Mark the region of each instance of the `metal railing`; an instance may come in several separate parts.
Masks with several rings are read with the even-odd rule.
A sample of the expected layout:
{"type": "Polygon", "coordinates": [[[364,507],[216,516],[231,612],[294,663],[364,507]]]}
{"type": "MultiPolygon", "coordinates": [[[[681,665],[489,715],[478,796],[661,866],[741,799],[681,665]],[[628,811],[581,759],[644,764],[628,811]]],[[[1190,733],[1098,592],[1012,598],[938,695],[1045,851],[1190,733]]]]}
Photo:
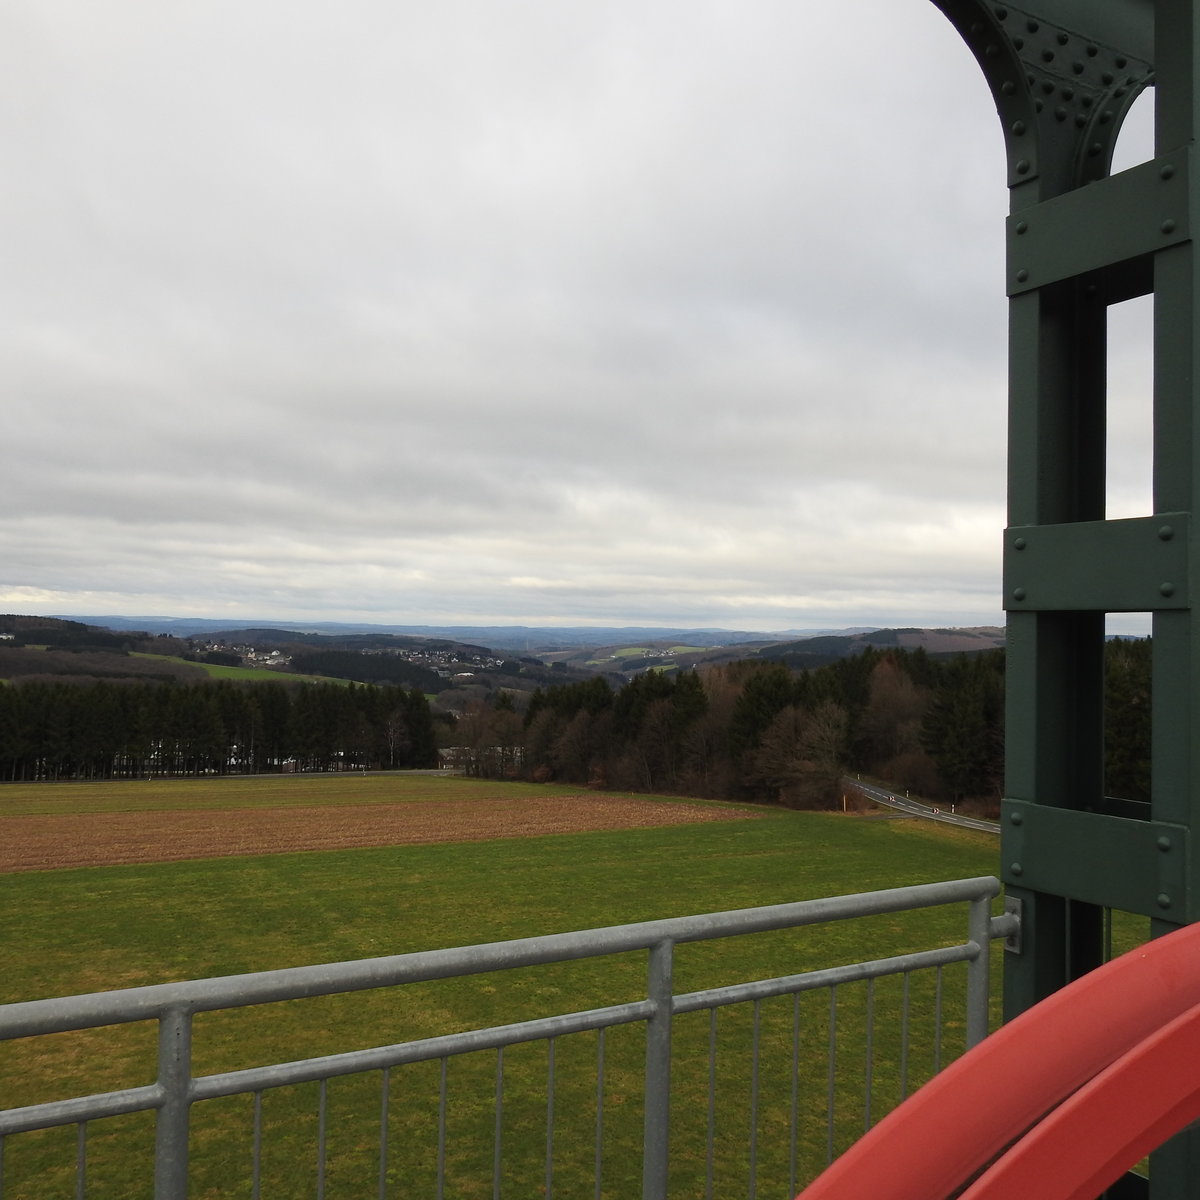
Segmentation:
{"type": "MultiPolygon", "coordinates": [[[[905,1030],[908,1022],[908,981],[915,972],[936,972],[936,1008],[941,1022],[941,972],[952,964],[965,964],[965,1046],[985,1037],[989,1020],[989,942],[1014,933],[1015,916],[991,916],[998,880],[984,877],[854,895],[648,922],[474,946],[198,980],[0,1006],[0,1039],[13,1039],[146,1021],[157,1021],[157,1079],[151,1084],[0,1110],[0,1196],[4,1195],[4,1143],[15,1134],[61,1126],[76,1126],[75,1194],[86,1195],[88,1123],[122,1114],[154,1112],[154,1195],[157,1200],[186,1200],[189,1183],[190,1122],[194,1105],[221,1097],[253,1096],[254,1126],[249,1195],[259,1196],[263,1138],[262,1097],[269,1090],[313,1081],[320,1084],[315,1194],[325,1196],[327,1124],[326,1085],[336,1077],[383,1071],[377,1195],[388,1195],[388,1072],[406,1063],[441,1062],[436,1195],[445,1189],[446,1059],[480,1050],[497,1051],[492,1195],[501,1194],[504,1048],[540,1040],[548,1044],[545,1194],[553,1191],[555,1039],[587,1031],[600,1031],[595,1086],[604,1093],[604,1031],[641,1023],[645,1040],[641,1178],[644,1200],[665,1200],[671,1160],[672,1029],[680,1015],[708,1011],[711,1016],[708,1071],[707,1191],[711,1196],[716,1009],[738,1004],[753,1004],[751,1108],[759,1105],[759,1006],[768,999],[828,988],[832,1000],[829,1015],[830,1157],[835,1080],[837,988],[853,982],[903,978],[905,1030]],[[627,1002],[378,1047],[197,1076],[192,1063],[192,1017],[202,1013],[633,952],[648,954],[644,997],[627,1002]],[[966,940],[868,961],[688,992],[673,989],[676,945],[962,903],[967,905],[966,940]]],[[[753,1196],[759,1120],[756,1110],[749,1121],[749,1194],[753,1196]]],[[[866,1125],[871,1123],[872,1024],[868,1015],[866,1063],[866,1125]]],[[[597,1198],[605,1105],[597,1099],[595,1141],[597,1198]]],[[[789,1186],[795,1187],[796,1102],[794,1060],[790,1128],[792,1168],[789,1186]]]]}

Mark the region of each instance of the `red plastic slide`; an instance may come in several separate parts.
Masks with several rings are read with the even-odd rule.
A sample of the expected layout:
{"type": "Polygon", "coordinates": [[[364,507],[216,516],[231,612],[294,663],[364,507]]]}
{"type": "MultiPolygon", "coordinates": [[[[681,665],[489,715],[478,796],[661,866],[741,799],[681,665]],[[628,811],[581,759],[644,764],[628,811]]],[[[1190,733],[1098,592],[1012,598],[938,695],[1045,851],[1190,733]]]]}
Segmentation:
{"type": "Polygon", "coordinates": [[[952,1064],[881,1121],[800,1194],[806,1200],[945,1200],[974,1179],[960,1200],[1090,1200],[1148,1152],[1200,1114],[1200,922],[1159,938],[1093,971],[1013,1020],[952,1064]]]}

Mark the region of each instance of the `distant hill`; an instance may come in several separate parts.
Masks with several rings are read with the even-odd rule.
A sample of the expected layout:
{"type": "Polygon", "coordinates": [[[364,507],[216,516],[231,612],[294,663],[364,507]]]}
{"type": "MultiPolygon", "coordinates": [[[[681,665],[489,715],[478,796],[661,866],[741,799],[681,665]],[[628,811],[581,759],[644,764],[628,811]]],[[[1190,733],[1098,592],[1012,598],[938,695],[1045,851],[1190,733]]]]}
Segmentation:
{"type": "Polygon", "coordinates": [[[825,635],[778,643],[759,651],[761,657],[777,660],[796,667],[814,667],[861,653],[869,647],[877,649],[897,648],[909,650],[922,649],[933,655],[979,653],[1005,646],[1005,629],[997,626],[938,629],[903,628],[875,630],[847,635],[825,635]]]}
{"type": "Polygon", "coordinates": [[[855,629],[768,634],[739,631],[653,627],[575,627],[571,628],[365,625],[346,623],[266,623],[234,628],[217,620],[134,617],[38,618],[0,617],[0,679],[31,674],[87,674],[99,677],[140,675],[150,669],[145,660],[131,657],[130,650],[177,657],[175,665],[156,669],[191,674],[196,662],[242,660],[247,667],[267,662],[282,682],[299,674],[418,687],[454,710],[503,691],[518,697],[549,685],[605,675],[614,687],[647,670],[683,671],[745,660],[775,661],[797,670],[814,669],[873,648],[922,649],[932,656],[984,652],[1005,645],[1002,627],[855,629]],[[18,650],[22,645],[42,645],[75,652],[71,659],[18,650]],[[112,656],[107,662],[96,655],[104,650],[112,656]]]}
{"type": "Polygon", "coordinates": [[[137,630],[183,638],[201,635],[230,634],[252,631],[256,634],[288,632],[290,641],[300,641],[307,635],[342,637],[358,634],[399,635],[445,639],[522,653],[615,645],[629,645],[644,641],[663,641],[705,647],[771,642],[829,634],[851,636],[870,631],[858,628],[835,630],[785,630],[766,633],[708,628],[695,629],[651,626],[598,627],[445,626],[289,621],[254,621],[241,624],[212,619],[141,616],[71,616],[67,619],[117,630],[137,630]]]}

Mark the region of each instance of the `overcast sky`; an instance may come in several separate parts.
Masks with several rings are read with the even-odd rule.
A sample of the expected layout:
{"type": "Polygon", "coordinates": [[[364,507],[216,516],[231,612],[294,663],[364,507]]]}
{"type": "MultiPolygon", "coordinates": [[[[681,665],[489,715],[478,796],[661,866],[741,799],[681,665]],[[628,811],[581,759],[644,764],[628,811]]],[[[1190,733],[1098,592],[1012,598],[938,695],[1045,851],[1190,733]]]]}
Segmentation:
{"type": "MultiPolygon", "coordinates": [[[[999,124],[975,62],[928,0],[582,0],[10,0],[0,17],[0,307],[5,517],[0,525],[0,611],[421,623],[656,624],[754,629],[998,623],[1005,473],[1004,159],[999,124]]],[[[1139,309],[1127,355],[1114,356],[1114,424],[1123,449],[1110,486],[1110,516],[1149,511],[1139,309]]]]}

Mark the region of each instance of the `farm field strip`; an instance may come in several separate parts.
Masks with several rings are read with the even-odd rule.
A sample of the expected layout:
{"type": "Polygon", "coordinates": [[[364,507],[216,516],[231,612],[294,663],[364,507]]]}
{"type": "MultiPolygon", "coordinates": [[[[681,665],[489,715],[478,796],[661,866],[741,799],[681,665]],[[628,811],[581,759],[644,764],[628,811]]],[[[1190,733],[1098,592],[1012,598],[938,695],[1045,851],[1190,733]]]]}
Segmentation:
{"type": "MultiPolygon", "coordinates": [[[[578,786],[491,781],[423,772],[380,773],[236,775],[220,777],[184,777],[56,783],[0,783],[0,816],[83,814],[117,812],[344,806],[417,803],[454,799],[488,801],[498,797],[539,799],[586,796],[629,796],[625,793],[582,792],[578,786]]],[[[640,801],[664,805],[682,803],[690,806],[725,808],[735,812],[766,811],[739,804],[674,797],[638,797],[640,801]]]]}
{"type": "Polygon", "coordinates": [[[0,817],[0,872],[159,862],[305,851],[484,840],[749,819],[761,815],[758,810],[740,811],[726,807],[659,803],[651,798],[639,799],[585,793],[560,797],[427,800],[354,806],[186,810],[92,813],[84,823],[74,814],[0,817]]]}

